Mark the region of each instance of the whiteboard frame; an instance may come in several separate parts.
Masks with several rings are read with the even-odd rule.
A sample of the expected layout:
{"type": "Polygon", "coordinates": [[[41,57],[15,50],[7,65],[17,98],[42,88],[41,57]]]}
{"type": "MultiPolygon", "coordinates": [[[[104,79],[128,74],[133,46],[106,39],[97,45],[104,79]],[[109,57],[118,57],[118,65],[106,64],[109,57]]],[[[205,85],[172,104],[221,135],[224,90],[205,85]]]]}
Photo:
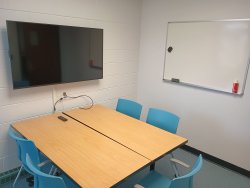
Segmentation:
{"type": "Polygon", "coordinates": [[[183,85],[189,86],[197,88],[205,89],[215,91],[229,94],[242,96],[244,94],[247,78],[248,73],[250,64],[250,52],[249,50],[248,58],[248,62],[246,63],[245,72],[241,93],[235,93],[223,90],[221,90],[204,86],[180,81],[179,82],[175,82],[169,79],[166,79],[164,78],[166,65],[167,48],[168,30],[168,25],[171,23],[190,23],[207,22],[223,22],[240,21],[250,21],[250,18],[246,18],[248,19],[229,19],[211,20],[202,20],[184,21],[173,21],[167,22],[167,30],[165,46],[164,67],[163,65],[163,81],[165,81],[171,83],[183,85]]]}

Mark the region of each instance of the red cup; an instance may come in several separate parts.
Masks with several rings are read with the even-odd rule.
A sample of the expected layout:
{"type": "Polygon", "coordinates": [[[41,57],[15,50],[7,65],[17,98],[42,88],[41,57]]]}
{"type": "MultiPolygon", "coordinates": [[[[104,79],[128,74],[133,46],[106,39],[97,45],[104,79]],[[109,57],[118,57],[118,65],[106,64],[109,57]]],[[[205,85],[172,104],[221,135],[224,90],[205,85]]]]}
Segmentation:
{"type": "Polygon", "coordinates": [[[236,82],[233,83],[232,90],[233,93],[238,93],[239,84],[237,80],[236,82]]]}

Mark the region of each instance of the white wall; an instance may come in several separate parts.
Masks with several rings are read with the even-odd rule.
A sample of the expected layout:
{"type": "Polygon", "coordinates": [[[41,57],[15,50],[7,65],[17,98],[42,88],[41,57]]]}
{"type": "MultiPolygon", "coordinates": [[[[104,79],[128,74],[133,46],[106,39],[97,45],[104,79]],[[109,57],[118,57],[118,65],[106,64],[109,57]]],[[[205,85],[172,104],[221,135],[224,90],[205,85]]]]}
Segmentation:
{"type": "MultiPolygon", "coordinates": [[[[10,124],[18,120],[51,113],[53,108],[53,101],[62,96],[62,92],[66,91],[68,95],[74,96],[82,94],[86,94],[92,97],[95,103],[100,103],[114,108],[118,97],[134,98],[136,97],[139,43],[141,4],[141,0],[74,0],[49,0],[38,1],[28,0],[17,1],[15,0],[0,0],[0,173],[18,166],[19,164],[17,159],[15,143],[7,137],[7,130],[10,124]],[[104,79],[100,80],[88,81],[68,84],[16,90],[12,90],[10,63],[8,57],[8,45],[5,19],[46,23],[100,28],[104,28],[104,79]]],[[[58,109],[62,110],[78,106],[84,103],[85,99],[79,99],[65,102],[58,105],[58,109]]]]}
{"type": "MultiPolygon", "coordinates": [[[[167,24],[168,21],[212,20],[223,19],[227,19],[250,18],[250,0],[212,0],[208,1],[202,0],[144,0],[142,8],[140,55],[140,59],[138,85],[138,100],[148,107],[152,106],[165,109],[177,114],[181,117],[178,133],[189,140],[188,145],[203,151],[241,167],[250,171],[250,117],[249,113],[250,107],[250,77],[249,72],[244,96],[240,97],[218,92],[163,82],[163,72],[167,24]]],[[[144,117],[146,116],[147,110],[144,110],[144,117]]]]}

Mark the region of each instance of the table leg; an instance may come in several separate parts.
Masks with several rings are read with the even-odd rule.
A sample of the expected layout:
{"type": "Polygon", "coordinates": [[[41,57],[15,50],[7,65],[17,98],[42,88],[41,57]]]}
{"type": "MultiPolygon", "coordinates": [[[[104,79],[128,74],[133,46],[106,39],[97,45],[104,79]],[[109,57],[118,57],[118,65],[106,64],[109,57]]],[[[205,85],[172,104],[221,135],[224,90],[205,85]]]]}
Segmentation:
{"type": "Polygon", "coordinates": [[[150,166],[150,171],[154,170],[155,168],[155,163],[152,163],[150,166]]]}

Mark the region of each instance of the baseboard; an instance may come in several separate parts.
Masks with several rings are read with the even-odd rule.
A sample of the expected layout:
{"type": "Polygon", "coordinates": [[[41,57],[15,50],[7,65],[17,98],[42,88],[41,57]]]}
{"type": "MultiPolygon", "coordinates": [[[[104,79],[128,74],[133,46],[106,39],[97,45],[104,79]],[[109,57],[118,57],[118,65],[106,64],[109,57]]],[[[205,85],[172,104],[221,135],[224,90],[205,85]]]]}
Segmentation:
{"type": "MultiPolygon", "coordinates": [[[[12,181],[15,179],[20,168],[21,167],[17,167],[17,168],[12,169],[5,172],[0,173],[0,185],[2,185],[12,181]]],[[[25,170],[23,170],[20,176],[22,177],[28,174],[25,170]]]]}
{"type": "Polygon", "coordinates": [[[192,153],[196,155],[202,154],[204,159],[208,160],[219,165],[236,172],[240,174],[248,177],[249,179],[250,177],[250,171],[249,171],[245,169],[235,165],[223,160],[213,156],[209,154],[199,150],[187,145],[184,145],[180,147],[182,148],[182,149],[192,153]]]}

